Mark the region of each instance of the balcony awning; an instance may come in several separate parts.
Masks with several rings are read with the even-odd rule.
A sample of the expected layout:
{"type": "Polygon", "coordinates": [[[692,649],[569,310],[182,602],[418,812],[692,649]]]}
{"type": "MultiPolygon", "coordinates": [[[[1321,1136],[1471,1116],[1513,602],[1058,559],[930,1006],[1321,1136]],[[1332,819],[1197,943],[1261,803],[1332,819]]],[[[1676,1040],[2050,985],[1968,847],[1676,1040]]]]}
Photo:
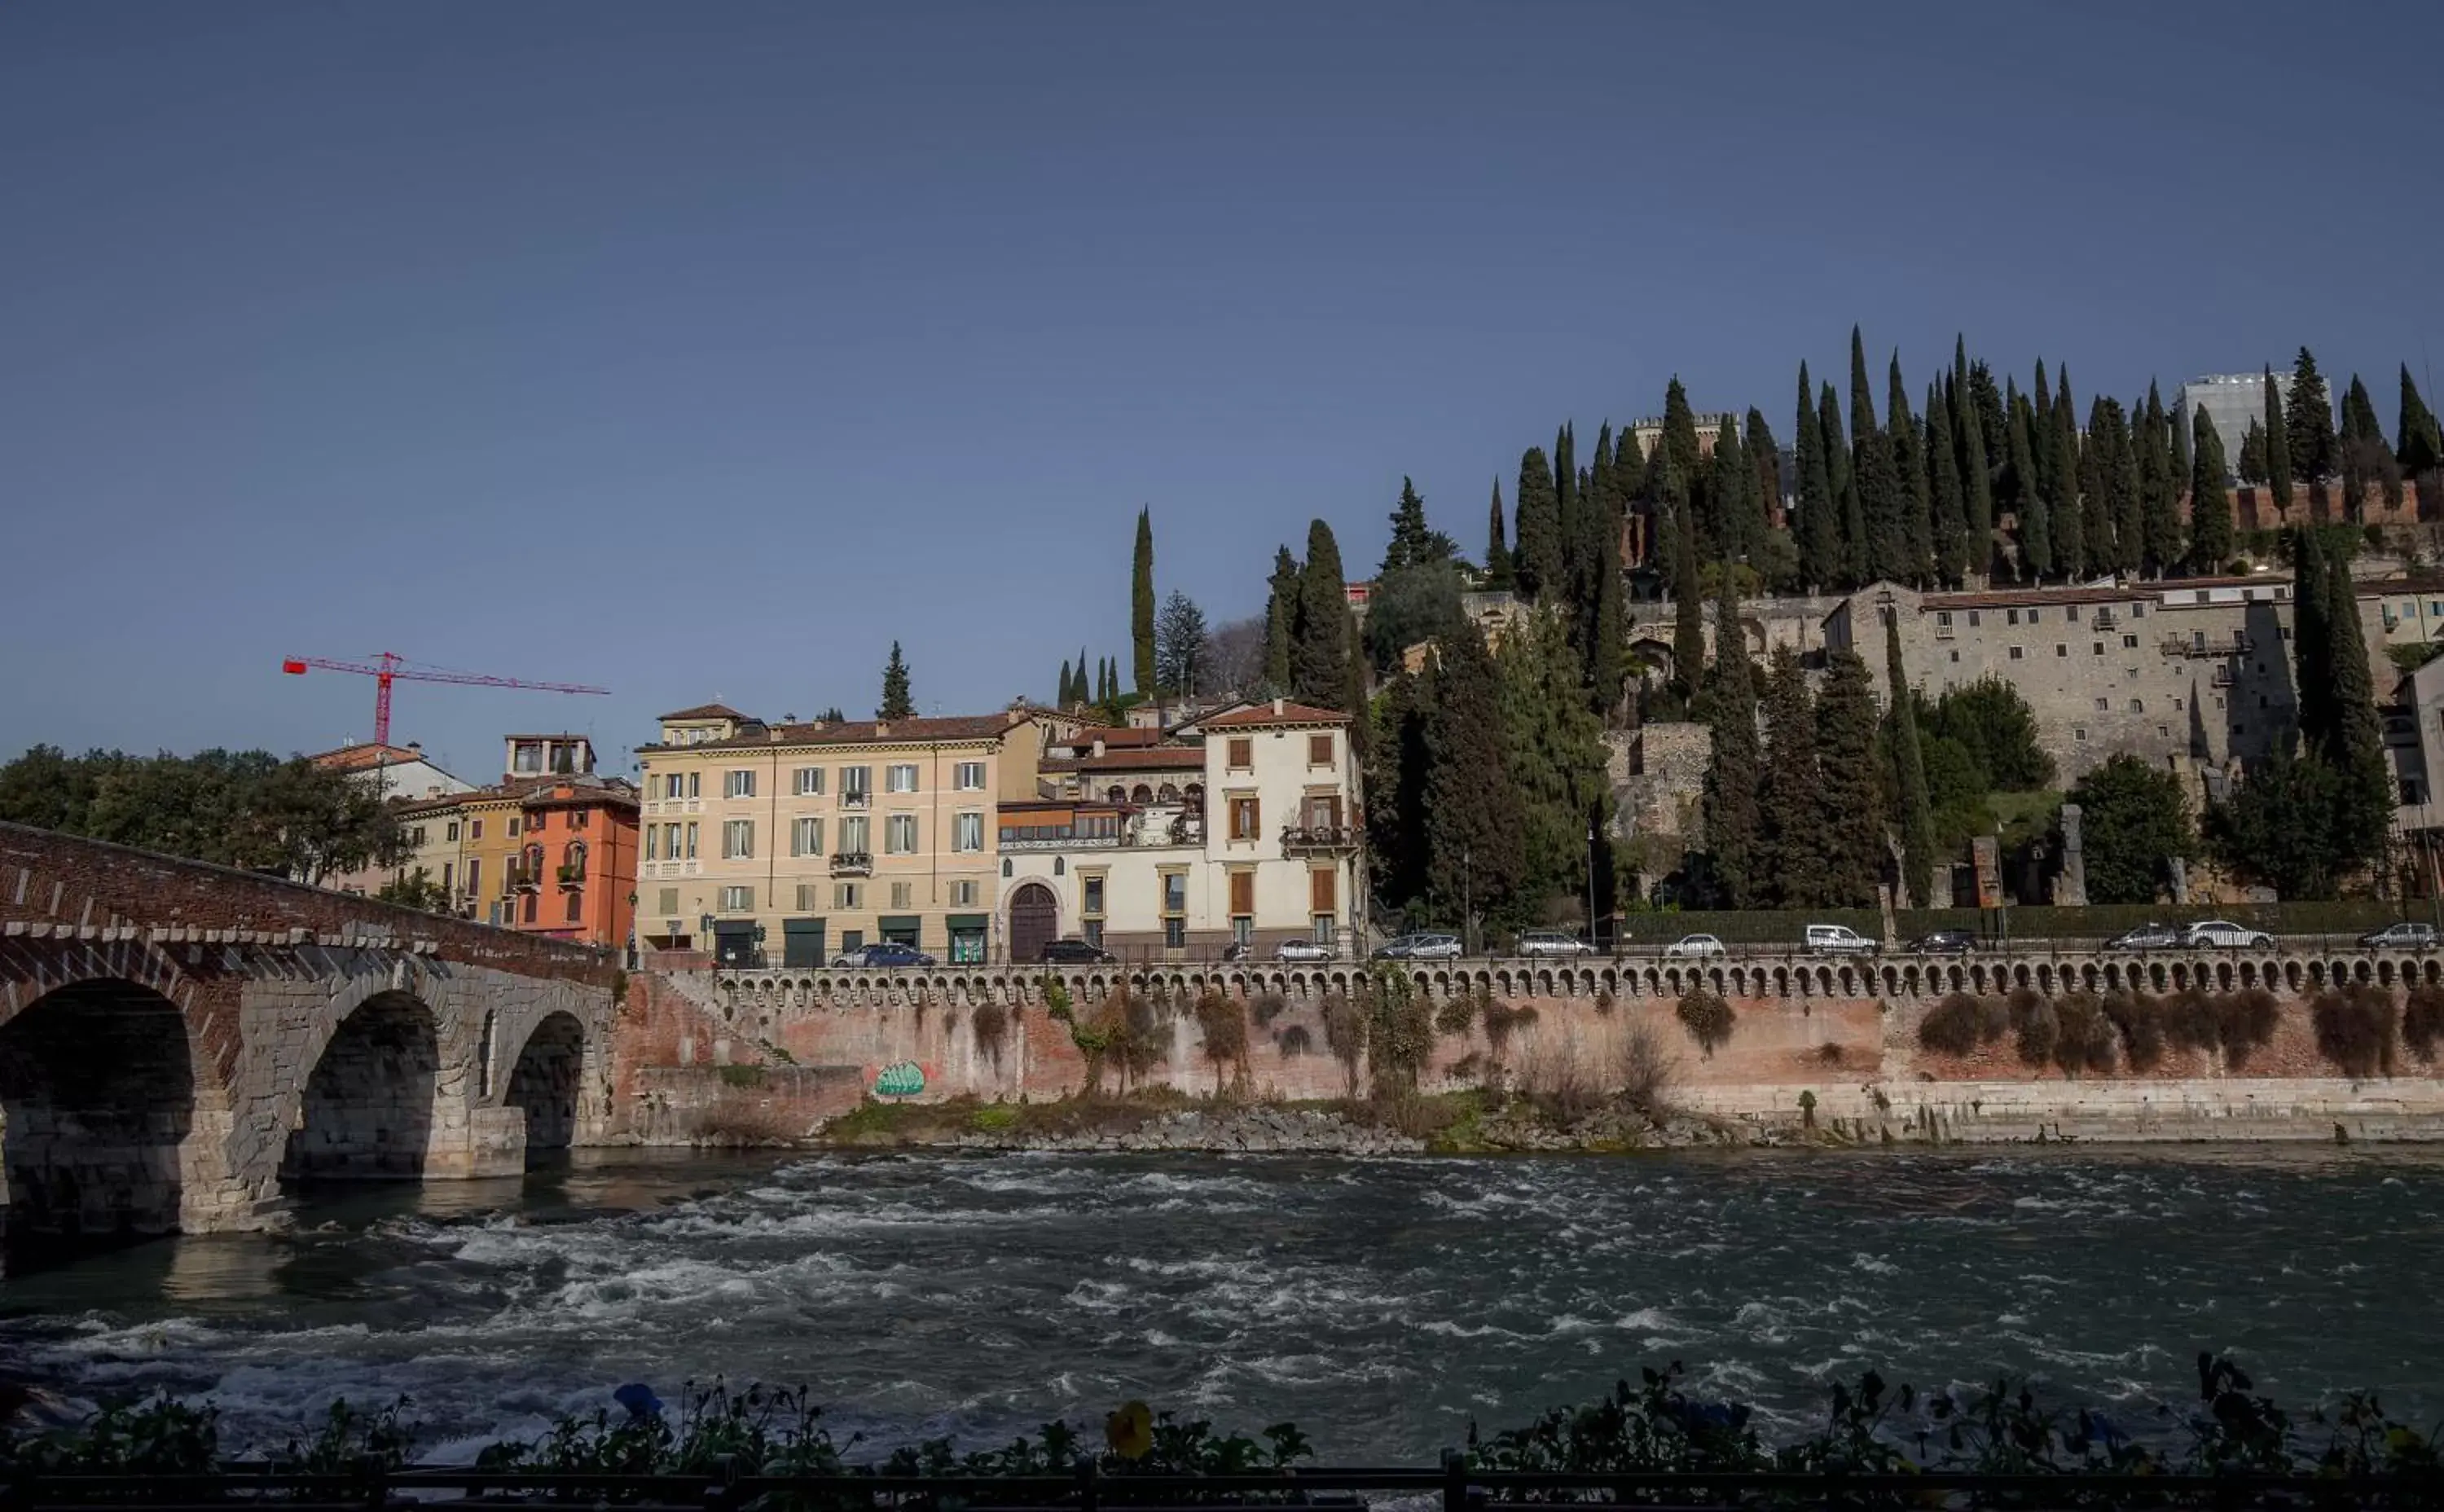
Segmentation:
{"type": "Polygon", "coordinates": [[[990,928],[990,915],[982,913],[955,913],[946,916],[946,928],[952,931],[984,931],[990,928]]]}

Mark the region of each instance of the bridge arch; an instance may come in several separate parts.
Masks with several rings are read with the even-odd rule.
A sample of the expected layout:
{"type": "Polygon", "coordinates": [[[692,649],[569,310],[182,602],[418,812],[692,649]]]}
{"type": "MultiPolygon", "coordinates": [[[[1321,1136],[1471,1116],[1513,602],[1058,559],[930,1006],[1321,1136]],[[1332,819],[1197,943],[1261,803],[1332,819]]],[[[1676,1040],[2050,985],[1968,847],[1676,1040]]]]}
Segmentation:
{"type": "Polygon", "coordinates": [[[522,1046],[507,1082],[504,1105],[525,1114],[525,1162],[528,1170],[564,1157],[575,1140],[580,1127],[580,1104],[588,1048],[584,1028],[575,1016],[562,1009],[544,1015],[522,1046]]]}
{"type": "Polygon", "coordinates": [[[284,1184],[311,1179],[417,1179],[423,1174],[434,1132],[441,1060],[435,1016],[423,1000],[402,987],[375,990],[345,1010],[320,1048],[297,1098],[279,1174],[284,1184]]]}
{"type": "Polygon", "coordinates": [[[186,1014],[151,986],[120,978],[91,978],[58,986],[0,1023],[0,1164],[5,1164],[9,1228],[13,1233],[68,1239],[168,1234],[180,1228],[187,1147],[195,1126],[197,1055],[186,1014]]]}

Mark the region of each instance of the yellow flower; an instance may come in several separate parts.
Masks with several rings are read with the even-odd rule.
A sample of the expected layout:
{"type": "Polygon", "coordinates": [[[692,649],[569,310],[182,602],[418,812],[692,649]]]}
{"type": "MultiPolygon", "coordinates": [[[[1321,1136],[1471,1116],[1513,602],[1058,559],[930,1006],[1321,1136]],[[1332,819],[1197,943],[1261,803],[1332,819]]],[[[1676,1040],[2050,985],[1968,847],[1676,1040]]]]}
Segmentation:
{"type": "Polygon", "coordinates": [[[1152,1448],[1152,1414],[1146,1404],[1138,1400],[1131,1400],[1107,1416],[1105,1426],[1107,1443],[1112,1452],[1130,1461],[1141,1460],[1152,1448]]]}

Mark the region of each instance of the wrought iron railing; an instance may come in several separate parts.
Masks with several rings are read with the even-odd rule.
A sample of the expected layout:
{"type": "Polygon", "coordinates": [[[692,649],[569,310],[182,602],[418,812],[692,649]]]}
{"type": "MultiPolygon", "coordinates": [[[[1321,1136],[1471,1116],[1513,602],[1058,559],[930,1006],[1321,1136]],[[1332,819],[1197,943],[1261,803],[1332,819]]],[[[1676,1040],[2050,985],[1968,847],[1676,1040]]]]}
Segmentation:
{"type": "Polygon", "coordinates": [[[837,853],[830,858],[830,875],[865,876],[871,875],[873,867],[873,858],[870,853],[862,852],[837,853]]]}

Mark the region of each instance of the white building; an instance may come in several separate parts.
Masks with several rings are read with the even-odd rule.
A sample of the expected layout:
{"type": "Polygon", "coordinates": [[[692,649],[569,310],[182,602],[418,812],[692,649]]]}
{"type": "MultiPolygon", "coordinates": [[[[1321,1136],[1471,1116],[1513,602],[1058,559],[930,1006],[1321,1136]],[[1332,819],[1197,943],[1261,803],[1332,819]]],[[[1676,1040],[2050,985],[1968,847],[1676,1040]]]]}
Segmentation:
{"type": "Polygon", "coordinates": [[[402,747],[369,742],[353,744],[306,758],[315,765],[327,769],[362,774],[377,786],[381,798],[419,800],[472,791],[473,785],[438,767],[424,756],[419,744],[412,742],[402,747]]]}
{"type": "Polygon", "coordinates": [[[1081,756],[1046,761],[1046,786],[1066,796],[1001,802],[998,814],[1001,866],[996,932],[1011,961],[1034,960],[1052,938],[1082,938],[1127,957],[1159,959],[1215,953],[1238,941],[1264,954],[1283,939],[1311,938],[1345,950],[1354,946],[1361,865],[1358,784],[1346,714],[1277,700],[1214,715],[1180,731],[1180,742],[1149,747],[1089,747],[1081,756]]]}

